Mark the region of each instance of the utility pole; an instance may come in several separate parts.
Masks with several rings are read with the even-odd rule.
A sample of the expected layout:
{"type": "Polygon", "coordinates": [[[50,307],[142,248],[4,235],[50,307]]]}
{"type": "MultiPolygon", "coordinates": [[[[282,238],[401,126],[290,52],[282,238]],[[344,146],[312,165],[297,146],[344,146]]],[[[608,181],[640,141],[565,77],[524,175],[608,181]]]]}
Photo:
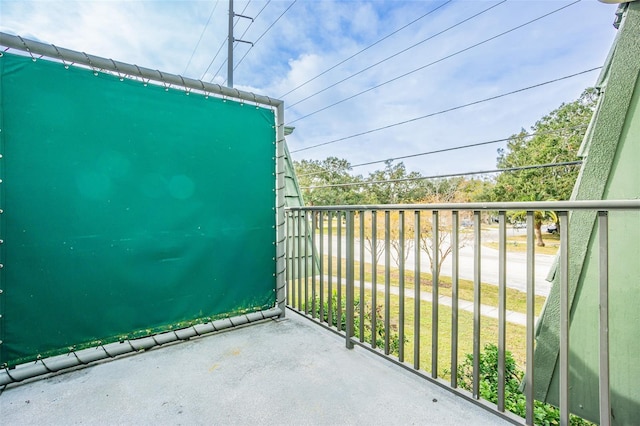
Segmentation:
{"type": "Polygon", "coordinates": [[[250,17],[234,13],[233,0],[229,0],[228,40],[228,57],[227,64],[228,62],[227,73],[228,75],[227,80],[227,84],[229,88],[233,88],[233,66],[234,68],[233,54],[234,42],[241,42],[251,44],[253,47],[253,43],[246,41],[234,38],[233,31],[234,21],[234,17],[240,17],[250,19],[253,23],[254,19],[250,17]]]}

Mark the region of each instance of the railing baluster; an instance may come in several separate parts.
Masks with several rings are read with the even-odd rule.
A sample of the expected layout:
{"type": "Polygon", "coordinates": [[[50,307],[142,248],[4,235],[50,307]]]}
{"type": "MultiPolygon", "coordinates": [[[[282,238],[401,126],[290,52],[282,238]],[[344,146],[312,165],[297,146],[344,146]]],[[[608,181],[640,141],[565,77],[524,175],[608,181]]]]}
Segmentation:
{"type": "Polygon", "coordinates": [[[459,211],[452,211],[452,254],[452,318],[451,341],[451,385],[453,389],[457,388],[458,345],[458,311],[459,263],[459,211]]]}
{"type": "Polygon", "coordinates": [[[390,352],[390,343],[389,339],[390,327],[390,211],[385,211],[385,240],[384,244],[385,256],[385,292],[384,296],[385,300],[384,319],[385,338],[384,341],[384,352],[387,356],[390,352]]]}
{"type": "Polygon", "coordinates": [[[345,317],[346,323],[345,331],[346,337],[346,346],[348,349],[352,349],[354,345],[352,338],[354,334],[354,243],[354,210],[350,210],[346,212],[346,244],[346,289],[345,293],[346,303],[345,309],[346,309],[345,317]]]}
{"type": "Polygon", "coordinates": [[[316,318],[317,307],[316,298],[316,263],[315,261],[317,257],[316,242],[317,216],[317,212],[311,211],[311,253],[311,283],[312,303],[311,301],[312,309],[312,317],[316,318]]]}
{"type": "Polygon", "coordinates": [[[377,348],[377,268],[377,211],[373,210],[371,212],[371,221],[372,225],[371,234],[371,252],[372,274],[371,281],[372,285],[371,304],[371,328],[372,340],[371,344],[372,348],[377,348]]]}
{"type": "Polygon", "coordinates": [[[560,422],[561,426],[569,426],[569,320],[569,290],[568,286],[569,280],[568,220],[568,211],[559,211],[560,227],[560,259],[559,263],[560,267],[560,347],[559,364],[560,368],[559,375],[560,389],[559,394],[560,422]]]}
{"type": "Polygon", "coordinates": [[[398,335],[399,339],[398,358],[400,362],[404,362],[404,328],[405,306],[405,296],[404,292],[405,288],[405,228],[404,220],[405,216],[404,211],[399,211],[399,225],[398,256],[399,278],[399,287],[398,291],[399,305],[399,333],[398,335]]]}
{"type": "Polygon", "coordinates": [[[285,256],[286,263],[286,267],[287,303],[290,306],[292,306],[291,292],[292,291],[293,281],[292,282],[293,269],[292,238],[293,230],[293,224],[292,222],[293,212],[290,211],[286,213],[286,245],[285,249],[286,257],[285,256]]]}
{"type": "Polygon", "coordinates": [[[526,361],[525,384],[526,410],[526,422],[529,426],[534,424],[534,344],[535,318],[535,252],[534,229],[534,211],[526,211],[527,255],[527,271],[526,275],[527,279],[526,307],[526,361]]]}
{"type": "Polygon", "coordinates": [[[332,230],[333,226],[333,212],[329,210],[328,215],[328,228],[327,233],[328,241],[327,239],[328,247],[328,284],[327,307],[327,322],[329,326],[333,326],[333,285],[332,287],[333,279],[333,234],[332,230]]]}
{"type": "Polygon", "coordinates": [[[439,212],[434,210],[432,213],[432,355],[431,378],[438,378],[438,324],[439,314],[438,310],[439,304],[439,247],[439,212]]]}
{"type": "Polygon", "coordinates": [[[298,248],[297,257],[298,268],[297,281],[298,296],[297,305],[297,309],[300,310],[302,309],[302,280],[304,273],[302,267],[303,264],[302,247],[303,234],[302,229],[302,219],[305,212],[298,210],[297,235],[297,250],[298,248]]]}
{"type": "Polygon", "coordinates": [[[498,244],[499,248],[498,259],[499,276],[498,327],[498,396],[497,407],[498,411],[505,412],[505,361],[506,339],[506,262],[507,258],[506,251],[506,211],[499,211],[499,240],[498,244]]]}
{"type": "Polygon", "coordinates": [[[418,370],[420,367],[420,326],[421,286],[421,279],[420,281],[421,274],[420,261],[421,257],[420,240],[421,231],[420,216],[420,211],[416,210],[414,213],[414,265],[414,364],[414,369],[418,370]]]}
{"type": "Polygon", "coordinates": [[[611,422],[611,418],[609,368],[609,326],[608,265],[608,212],[604,211],[598,211],[599,254],[599,321],[600,327],[599,344],[600,348],[599,353],[599,417],[601,426],[609,426],[611,422]]]}
{"type": "Polygon", "coordinates": [[[298,257],[298,241],[297,237],[298,231],[298,218],[299,212],[295,211],[291,213],[291,223],[292,227],[291,232],[291,252],[292,256],[291,259],[292,269],[291,292],[291,298],[290,303],[291,307],[295,308],[297,300],[297,286],[299,270],[298,257]]]}
{"type": "Polygon", "coordinates": [[[337,316],[337,329],[342,331],[342,317],[343,319],[342,310],[342,263],[343,259],[342,250],[342,219],[344,212],[338,210],[337,215],[337,280],[336,278],[337,294],[336,306],[337,316]]]}
{"type": "Polygon", "coordinates": [[[359,338],[360,342],[364,342],[365,304],[365,252],[365,224],[364,217],[365,213],[362,209],[359,213],[359,225],[360,229],[359,236],[360,239],[359,244],[359,286],[359,338]]]}
{"type": "Polygon", "coordinates": [[[319,278],[319,318],[321,322],[324,320],[324,267],[325,266],[324,261],[324,211],[318,211],[319,231],[319,269],[320,273],[319,278]]]}
{"type": "Polygon", "coordinates": [[[481,218],[481,211],[474,211],[474,275],[474,306],[473,347],[473,381],[472,394],[474,398],[479,399],[480,372],[479,374],[480,365],[479,360],[480,356],[481,306],[481,218]]]}
{"type": "Polygon", "coordinates": [[[309,223],[308,216],[309,212],[304,212],[303,217],[303,227],[304,231],[303,238],[304,256],[303,260],[304,264],[304,310],[305,314],[309,314],[309,299],[308,295],[309,277],[309,255],[308,251],[309,247],[309,223]]]}

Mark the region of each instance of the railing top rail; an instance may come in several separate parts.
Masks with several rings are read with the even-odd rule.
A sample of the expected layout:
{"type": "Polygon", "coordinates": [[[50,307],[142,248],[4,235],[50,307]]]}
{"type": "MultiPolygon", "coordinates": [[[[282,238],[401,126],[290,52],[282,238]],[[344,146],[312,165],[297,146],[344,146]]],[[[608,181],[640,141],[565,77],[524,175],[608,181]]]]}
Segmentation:
{"type": "Polygon", "coordinates": [[[292,211],[357,211],[372,210],[395,211],[407,211],[422,210],[426,211],[439,210],[452,210],[509,211],[518,210],[535,211],[539,210],[552,211],[590,210],[597,211],[626,210],[640,210],[640,199],[631,199],[627,200],[588,200],[566,201],[522,202],[451,203],[417,204],[348,205],[322,206],[311,206],[289,207],[285,210],[292,211]]]}
{"type": "Polygon", "coordinates": [[[284,101],[265,96],[243,91],[182,76],[142,67],[76,51],[0,32],[0,45],[17,50],[29,52],[30,54],[41,55],[51,58],[104,70],[170,84],[204,92],[224,96],[233,99],[238,99],[272,107],[279,107],[284,101]]]}

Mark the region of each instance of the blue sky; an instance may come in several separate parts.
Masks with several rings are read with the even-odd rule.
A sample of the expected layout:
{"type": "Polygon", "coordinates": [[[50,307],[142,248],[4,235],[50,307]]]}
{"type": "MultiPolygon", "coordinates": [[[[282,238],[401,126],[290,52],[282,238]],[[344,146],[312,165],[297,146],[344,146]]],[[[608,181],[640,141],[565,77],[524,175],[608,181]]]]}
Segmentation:
{"type": "MultiPolygon", "coordinates": [[[[286,106],[310,98],[286,109],[286,121],[297,128],[288,141],[294,159],[322,159],[333,155],[357,164],[508,137],[522,128],[529,129],[537,120],[563,103],[576,99],[585,88],[594,84],[598,75],[596,71],[534,89],[311,149],[304,148],[390,125],[602,66],[616,34],[612,24],[616,7],[593,0],[571,1],[542,0],[474,1],[353,1],[307,0],[234,1],[236,13],[257,17],[254,22],[236,17],[235,35],[249,41],[259,40],[253,47],[239,42],[234,52],[236,64],[246,54],[234,73],[234,85],[238,88],[277,98],[296,88],[283,98],[286,106]],[[300,88],[296,87],[434,9],[416,22],[300,88]],[[562,7],[566,8],[478,46],[469,47],[562,7]],[[382,83],[382,86],[305,118],[309,114],[382,83]],[[366,71],[360,71],[415,44],[419,45],[366,71]],[[486,9],[491,9],[441,34],[434,35],[486,9]],[[319,91],[355,74],[359,74],[325,91],[319,91]],[[421,67],[425,68],[404,77],[399,76],[421,67]]],[[[226,80],[227,1],[203,0],[112,1],[0,0],[0,30],[64,47],[143,66],[223,84],[226,80]],[[222,49],[205,73],[221,45],[222,49]]],[[[409,170],[431,175],[491,169],[495,167],[496,150],[505,144],[498,144],[403,160],[409,170]]],[[[366,174],[385,165],[381,164],[354,168],[354,174],[366,174]]]]}

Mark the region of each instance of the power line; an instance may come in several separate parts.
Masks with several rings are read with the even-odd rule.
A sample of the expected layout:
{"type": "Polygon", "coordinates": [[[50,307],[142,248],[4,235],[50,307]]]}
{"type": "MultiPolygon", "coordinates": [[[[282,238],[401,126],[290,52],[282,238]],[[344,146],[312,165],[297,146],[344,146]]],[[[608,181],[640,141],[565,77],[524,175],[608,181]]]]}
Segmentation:
{"type": "Polygon", "coordinates": [[[255,46],[271,29],[291,8],[297,1],[298,0],[294,0],[281,14],[258,38],[253,44],[245,53],[235,66],[234,70],[239,66],[247,55],[255,46]]]}
{"type": "Polygon", "coordinates": [[[199,38],[197,43],[192,52],[188,62],[182,74],[186,74],[186,72],[201,41],[205,32],[208,27],[214,13],[219,2],[219,0],[216,0],[214,6],[204,27],[199,38]]]}
{"type": "MultiPolygon", "coordinates": [[[[203,73],[201,78],[199,80],[203,80],[205,75],[207,73],[220,52],[222,48],[228,40],[228,37],[226,37],[221,44],[213,58],[208,66],[203,73]]],[[[223,61],[223,66],[226,61],[226,59],[224,63],[223,61]]],[[[214,79],[216,74],[217,76],[217,71],[214,77],[214,79]]],[[[218,72],[220,69],[219,67],[218,72]]]]}
{"type": "Polygon", "coordinates": [[[339,104],[385,85],[410,75],[416,72],[426,68],[474,48],[505,35],[544,18],[571,6],[581,1],[582,0],[576,0],[576,1],[529,21],[525,23],[512,28],[495,36],[489,38],[446,56],[430,63],[415,69],[392,79],[362,91],[322,108],[291,121],[289,124],[302,120],[339,104]]]}
{"type": "Polygon", "coordinates": [[[311,82],[355,57],[392,36],[438,10],[439,9],[445,6],[453,0],[447,0],[446,2],[424,14],[398,29],[394,31],[380,39],[354,54],[336,64],[310,79],[292,89],[279,97],[279,99],[282,99],[295,91],[311,82]]]}
{"type": "MultiPolygon", "coordinates": [[[[514,137],[532,137],[560,133],[566,130],[574,130],[588,127],[585,125],[576,126],[565,128],[555,129],[551,131],[522,134],[522,133],[513,135],[507,138],[498,139],[487,141],[469,144],[446,148],[396,157],[356,164],[350,166],[351,169],[359,167],[381,163],[388,161],[393,161],[416,157],[441,153],[464,149],[509,141],[514,137]]],[[[328,170],[321,171],[297,175],[299,177],[311,176],[323,173],[328,170]]]]}
{"type": "Polygon", "coordinates": [[[420,41],[402,50],[397,52],[390,56],[346,77],[341,80],[326,87],[292,104],[287,106],[287,109],[303,102],[325,91],[338,85],[379,65],[428,41],[481,15],[498,6],[506,2],[508,0],[502,0],[502,1],[483,10],[443,30],[420,41]]]}
{"type": "Polygon", "coordinates": [[[524,166],[490,170],[449,174],[428,176],[423,176],[408,178],[384,180],[356,182],[337,184],[333,184],[314,186],[302,187],[299,189],[315,189],[335,187],[368,186],[367,185],[413,181],[432,179],[437,179],[475,175],[508,172],[556,167],[563,167],[583,164],[581,160],[578,161],[575,161],[524,166]]]}
{"type": "Polygon", "coordinates": [[[413,122],[438,115],[497,99],[553,83],[571,78],[601,69],[603,67],[599,66],[583,71],[537,84],[498,95],[442,110],[413,118],[381,127],[362,132],[330,141],[291,151],[291,153],[299,152],[349,139],[360,136],[372,133],[413,122]]]}
{"type": "MultiPolygon", "coordinates": [[[[219,47],[216,53],[208,66],[203,73],[201,78],[199,79],[203,81],[206,74],[209,70],[213,64],[215,60],[219,54],[221,50],[227,42],[228,40],[228,35],[222,42],[219,47]]],[[[226,59],[224,60],[214,75],[209,81],[212,82],[218,74],[220,70],[225,63],[226,63],[226,59]]],[[[244,12],[248,6],[251,1],[251,0],[245,5],[245,7],[241,13],[245,13],[244,12]]],[[[233,26],[234,29],[237,24],[237,21],[236,21],[233,26]]]]}
{"type": "MultiPolygon", "coordinates": [[[[240,39],[243,39],[246,34],[253,24],[268,5],[271,1],[272,0],[268,0],[262,8],[256,15],[249,24],[245,30],[240,37],[240,39]]],[[[234,45],[234,49],[235,51],[235,47],[234,45]]]]}

